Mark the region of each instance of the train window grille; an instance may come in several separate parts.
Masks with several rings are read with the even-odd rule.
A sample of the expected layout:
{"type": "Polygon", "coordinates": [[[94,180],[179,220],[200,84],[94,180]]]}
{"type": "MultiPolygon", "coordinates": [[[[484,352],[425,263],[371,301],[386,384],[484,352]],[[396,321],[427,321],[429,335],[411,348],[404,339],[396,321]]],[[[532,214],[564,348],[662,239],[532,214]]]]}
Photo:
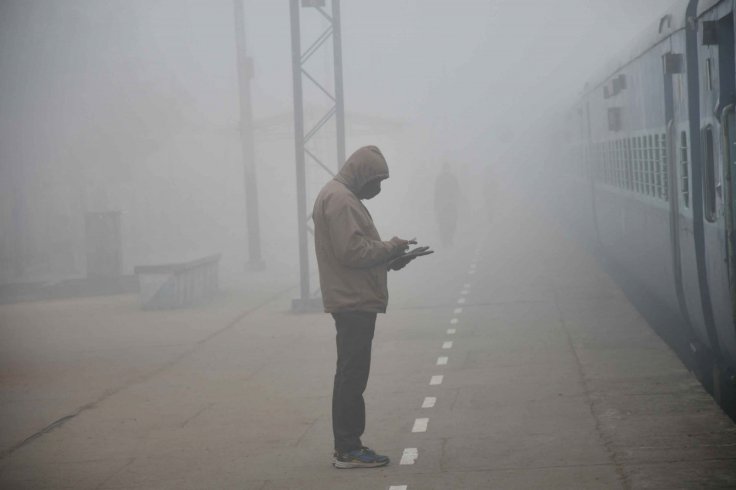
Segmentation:
{"type": "Polygon", "coordinates": [[[651,149],[654,157],[653,159],[653,163],[655,192],[655,197],[662,199],[663,197],[662,190],[661,173],[661,169],[659,139],[659,134],[653,136],[654,143],[651,149]]]}
{"type": "Polygon", "coordinates": [[[690,193],[689,192],[689,178],[688,155],[688,148],[687,133],[683,130],[680,135],[680,167],[681,171],[680,188],[684,207],[689,208],[690,193]]]}
{"type": "Polygon", "coordinates": [[[648,146],[647,135],[641,137],[640,145],[641,161],[641,177],[642,195],[648,195],[649,191],[649,182],[648,157],[649,159],[648,150],[648,146]]]}
{"type": "Polygon", "coordinates": [[[619,140],[619,180],[620,184],[619,184],[622,189],[626,189],[626,141],[626,139],[619,140]]]}
{"type": "Polygon", "coordinates": [[[716,218],[715,165],[714,143],[712,126],[708,125],[703,132],[704,140],[704,209],[705,218],[710,222],[714,222],[716,218]]]}
{"type": "Polygon", "coordinates": [[[650,183],[650,197],[658,198],[659,185],[658,180],[658,175],[659,171],[658,166],[658,144],[659,146],[658,138],[653,135],[649,135],[649,149],[650,183]]]}
{"type": "Polygon", "coordinates": [[[637,144],[636,137],[632,138],[631,139],[631,184],[633,192],[639,192],[639,170],[637,167],[637,160],[639,157],[639,148],[637,144]]]}
{"type": "Polygon", "coordinates": [[[651,197],[656,197],[655,168],[654,156],[653,135],[648,135],[644,138],[646,138],[647,148],[646,147],[647,157],[647,194],[651,197]]]}
{"type": "Polygon", "coordinates": [[[647,157],[646,152],[646,136],[638,137],[639,149],[639,182],[640,188],[639,192],[645,196],[647,192],[647,178],[646,161],[647,157]]]}
{"type": "Polygon", "coordinates": [[[599,159],[601,171],[601,180],[605,181],[606,164],[605,143],[603,142],[598,143],[599,155],[599,159]]]}
{"type": "Polygon", "coordinates": [[[613,186],[615,182],[614,173],[614,164],[615,160],[614,145],[614,141],[610,141],[607,143],[608,151],[608,169],[609,185],[613,186]]]}
{"type": "Polygon", "coordinates": [[[635,151],[634,166],[636,173],[636,191],[640,194],[644,194],[644,185],[642,159],[643,155],[642,148],[643,139],[641,136],[637,136],[634,140],[635,146],[635,151]]]}
{"type": "Polygon", "coordinates": [[[620,157],[619,140],[615,140],[612,142],[613,150],[613,185],[616,187],[620,187],[620,157]]]}
{"type": "Polygon", "coordinates": [[[634,155],[631,138],[626,138],[625,142],[626,144],[626,188],[631,191],[635,190],[634,189],[634,155]]]}
{"type": "Polygon", "coordinates": [[[607,143],[603,142],[598,143],[599,147],[600,155],[600,165],[601,171],[600,178],[601,182],[606,183],[607,181],[607,167],[606,162],[607,164],[606,149],[606,144],[607,143]]]}
{"type": "Polygon", "coordinates": [[[601,164],[603,172],[603,176],[602,177],[604,182],[607,182],[607,146],[606,142],[599,143],[600,153],[601,164]]]}
{"type": "Polygon", "coordinates": [[[660,158],[661,164],[662,186],[661,188],[663,201],[669,202],[669,165],[667,137],[665,133],[660,136],[660,158]]]}
{"type": "Polygon", "coordinates": [[[632,166],[633,188],[634,192],[639,193],[640,191],[639,162],[639,137],[634,137],[631,142],[632,146],[631,152],[632,156],[631,163],[632,161],[632,166]]]}

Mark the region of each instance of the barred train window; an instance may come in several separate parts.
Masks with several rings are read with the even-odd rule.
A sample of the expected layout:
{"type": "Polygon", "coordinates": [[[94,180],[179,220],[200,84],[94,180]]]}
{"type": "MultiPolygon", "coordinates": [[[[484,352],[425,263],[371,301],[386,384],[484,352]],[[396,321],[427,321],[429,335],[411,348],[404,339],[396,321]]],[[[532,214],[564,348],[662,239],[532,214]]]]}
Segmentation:
{"type": "Polygon", "coordinates": [[[660,138],[660,151],[662,166],[662,196],[665,201],[669,201],[669,165],[667,138],[666,134],[662,134],[660,138]]]}
{"type": "Polygon", "coordinates": [[[645,195],[649,195],[649,154],[648,147],[649,145],[648,138],[646,135],[642,137],[641,153],[642,151],[642,176],[643,192],[645,195]]]}
{"type": "Polygon", "coordinates": [[[632,166],[633,174],[634,192],[640,192],[639,167],[638,162],[639,157],[638,142],[638,137],[634,137],[632,140],[632,166]]]}
{"type": "Polygon", "coordinates": [[[710,125],[703,130],[704,144],[704,210],[705,218],[711,222],[715,221],[716,215],[715,169],[715,159],[714,150],[713,131],[710,125]]]}
{"type": "Polygon", "coordinates": [[[655,197],[659,198],[663,198],[662,190],[661,173],[660,148],[659,136],[658,134],[653,136],[654,143],[651,149],[653,153],[653,164],[654,172],[653,179],[655,187],[655,197]]]}
{"type": "Polygon", "coordinates": [[[680,186],[684,207],[689,209],[689,184],[688,161],[688,148],[687,133],[682,130],[680,137],[680,159],[681,177],[680,186]]]}
{"type": "Polygon", "coordinates": [[[627,138],[625,142],[626,144],[626,185],[628,190],[633,191],[633,163],[632,142],[631,138],[627,138]]]}
{"type": "Polygon", "coordinates": [[[647,138],[647,148],[648,184],[648,195],[654,197],[656,193],[655,184],[654,152],[653,149],[654,146],[653,141],[653,136],[648,134],[647,138]]]}

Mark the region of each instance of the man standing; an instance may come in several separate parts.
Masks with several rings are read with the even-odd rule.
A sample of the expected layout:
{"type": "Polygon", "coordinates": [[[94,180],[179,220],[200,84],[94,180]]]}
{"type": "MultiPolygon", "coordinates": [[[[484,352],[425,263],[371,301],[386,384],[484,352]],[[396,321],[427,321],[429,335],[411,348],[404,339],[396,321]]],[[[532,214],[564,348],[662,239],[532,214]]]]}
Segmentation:
{"type": "MultiPolygon", "coordinates": [[[[374,198],[381,191],[381,181],[389,177],[388,166],[380,150],[374,146],[365,146],[353,153],[335,178],[326,184],[317,197],[313,211],[315,246],[325,312],[332,314],[336,324],[337,364],[333,387],[332,418],[335,450],[333,464],[337,468],[375,467],[387,465],[390,459],[362,445],[361,438],[365,428],[365,406],[363,396],[369,373],[372,342],[377,314],[385,313],[388,301],[387,276],[390,261],[405,252],[409,244],[414,242],[395,237],[388,241],[381,241],[370,214],[360,200],[374,198]]],[[[391,262],[391,268],[397,270],[404,267],[412,258],[391,262]]]]}

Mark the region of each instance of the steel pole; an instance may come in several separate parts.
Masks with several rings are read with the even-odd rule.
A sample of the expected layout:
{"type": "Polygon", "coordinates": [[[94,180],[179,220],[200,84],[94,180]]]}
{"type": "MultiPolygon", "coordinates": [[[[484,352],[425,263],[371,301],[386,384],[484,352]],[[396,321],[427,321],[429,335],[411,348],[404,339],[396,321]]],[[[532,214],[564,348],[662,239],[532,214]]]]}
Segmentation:
{"type": "Polygon", "coordinates": [[[291,38],[293,85],[295,160],[297,181],[297,209],[298,239],[300,266],[300,297],[302,301],[306,301],[310,298],[309,275],[309,264],[306,221],[307,217],[306,206],[306,187],[304,139],[303,101],[301,62],[301,42],[299,0],[290,0],[291,38]]]}
{"type": "Polygon", "coordinates": [[[342,48],[341,33],[340,6],[340,0],[332,0],[333,43],[334,61],[334,74],[336,109],[336,128],[337,150],[337,160],[338,170],[344,165],[346,156],[345,151],[345,120],[344,105],[342,48]]]}
{"type": "Polygon", "coordinates": [[[255,269],[263,269],[264,265],[261,255],[260,228],[259,221],[257,183],[255,165],[255,161],[250,80],[252,76],[252,63],[247,55],[243,0],[233,0],[236,37],[236,59],[239,85],[241,145],[244,171],[246,208],[246,220],[248,239],[249,267],[255,269]]]}

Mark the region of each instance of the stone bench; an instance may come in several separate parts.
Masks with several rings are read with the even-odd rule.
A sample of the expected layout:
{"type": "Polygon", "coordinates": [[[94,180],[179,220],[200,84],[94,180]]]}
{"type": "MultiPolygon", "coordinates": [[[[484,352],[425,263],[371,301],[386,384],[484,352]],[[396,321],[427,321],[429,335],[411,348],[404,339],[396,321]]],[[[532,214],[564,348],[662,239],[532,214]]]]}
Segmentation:
{"type": "Polygon", "coordinates": [[[136,266],[134,270],[139,282],[141,305],[142,309],[147,310],[180,308],[199,302],[216,294],[218,290],[218,268],[221,255],[218,254],[187,262],[157,265],[136,266]]]}

